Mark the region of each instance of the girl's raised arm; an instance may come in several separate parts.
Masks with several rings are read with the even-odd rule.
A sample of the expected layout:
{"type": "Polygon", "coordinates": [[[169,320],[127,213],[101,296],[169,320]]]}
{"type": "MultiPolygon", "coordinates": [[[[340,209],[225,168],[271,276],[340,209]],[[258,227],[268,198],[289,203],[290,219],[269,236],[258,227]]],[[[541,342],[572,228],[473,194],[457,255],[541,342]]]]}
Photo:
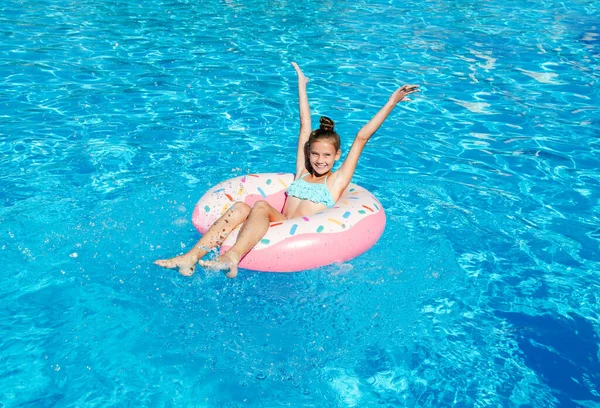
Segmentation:
{"type": "Polygon", "coordinates": [[[311,117],[306,88],[308,82],[308,78],[304,76],[304,75],[297,63],[291,62],[296,71],[298,79],[298,97],[300,117],[300,131],[298,141],[296,169],[295,179],[299,178],[305,170],[306,163],[305,146],[308,141],[312,129],[311,126],[311,117]]]}
{"type": "Polygon", "coordinates": [[[357,164],[364,147],[373,134],[377,131],[400,100],[401,101],[407,101],[411,100],[405,97],[408,95],[420,91],[418,85],[404,85],[396,90],[390,97],[388,101],[370,121],[360,129],[356,136],[354,141],[346,158],[340,168],[336,173],[332,193],[341,195],[350,182],[354,173],[357,164]]]}

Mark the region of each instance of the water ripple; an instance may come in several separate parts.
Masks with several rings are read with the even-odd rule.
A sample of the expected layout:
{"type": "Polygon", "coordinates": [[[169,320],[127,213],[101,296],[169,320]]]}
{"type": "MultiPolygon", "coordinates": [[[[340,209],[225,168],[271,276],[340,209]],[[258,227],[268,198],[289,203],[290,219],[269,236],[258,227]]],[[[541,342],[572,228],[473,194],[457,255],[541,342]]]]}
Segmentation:
{"type": "Polygon", "coordinates": [[[591,0],[565,2],[512,0],[503,2],[321,2],[259,1],[191,2],[180,0],[133,3],[110,0],[22,2],[9,0],[0,6],[0,227],[3,268],[0,357],[9,362],[0,376],[0,400],[26,406],[186,405],[199,400],[211,406],[340,406],[546,406],[595,403],[596,360],[591,346],[597,338],[600,219],[598,48],[597,4],[591,0]],[[354,136],[401,83],[419,83],[423,92],[395,110],[366,148],[354,179],[380,197],[389,220],[378,245],[355,260],[296,275],[242,273],[234,282],[200,271],[189,280],[153,267],[152,260],[189,248],[199,237],[188,221],[198,196],[220,180],[249,172],[292,171],[298,125],[295,80],[289,61],[297,60],[308,74],[312,113],[334,118],[346,153],[354,136]],[[546,362],[555,361],[561,368],[558,373],[546,362]]]}

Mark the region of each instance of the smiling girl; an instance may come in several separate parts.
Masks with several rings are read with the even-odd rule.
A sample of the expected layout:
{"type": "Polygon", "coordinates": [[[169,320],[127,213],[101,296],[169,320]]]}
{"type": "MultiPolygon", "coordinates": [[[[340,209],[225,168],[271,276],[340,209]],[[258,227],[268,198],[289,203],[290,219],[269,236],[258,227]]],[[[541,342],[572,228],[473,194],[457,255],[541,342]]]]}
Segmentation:
{"type": "Polygon", "coordinates": [[[357,134],[347,156],[338,170],[334,172],[333,167],[336,161],[341,158],[340,138],[334,129],[334,122],[326,117],[320,117],[320,127],[312,132],[310,110],[306,90],[307,79],[297,64],[292,62],[297,74],[300,117],[300,128],[294,181],[287,189],[287,198],[281,213],[265,201],[259,201],[252,207],[243,202],[235,202],[209,229],[187,254],[168,259],[154,261],[157,265],[167,268],[178,268],[181,274],[188,276],[193,274],[197,263],[208,268],[227,271],[226,276],[232,278],[237,275],[239,262],[261,239],[267,231],[271,223],[297,217],[308,216],[332,207],[350,183],[360,156],[367,142],[383,123],[399,101],[409,101],[406,96],[419,91],[418,85],[405,85],[397,89],[379,111],[357,134]],[[226,252],[213,260],[205,261],[200,259],[212,249],[219,246],[239,224],[243,224],[235,244],[226,252]]]}

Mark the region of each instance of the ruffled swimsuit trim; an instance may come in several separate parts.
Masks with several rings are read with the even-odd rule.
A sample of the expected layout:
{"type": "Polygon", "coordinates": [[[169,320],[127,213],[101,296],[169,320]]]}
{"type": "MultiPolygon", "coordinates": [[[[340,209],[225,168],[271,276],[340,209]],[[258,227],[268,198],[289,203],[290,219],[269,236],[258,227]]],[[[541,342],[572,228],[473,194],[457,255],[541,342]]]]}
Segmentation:
{"type": "Polygon", "coordinates": [[[294,181],[286,190],[288,196],[296,197],[297,198],[323,204],[328,208],[331,208],[336,204],[331,193],[328,189],[326,184],[327,178],[326,176],[323,183],[309,183],[303,179],[310,173],[307,173],[300,178],[294,181]]]}

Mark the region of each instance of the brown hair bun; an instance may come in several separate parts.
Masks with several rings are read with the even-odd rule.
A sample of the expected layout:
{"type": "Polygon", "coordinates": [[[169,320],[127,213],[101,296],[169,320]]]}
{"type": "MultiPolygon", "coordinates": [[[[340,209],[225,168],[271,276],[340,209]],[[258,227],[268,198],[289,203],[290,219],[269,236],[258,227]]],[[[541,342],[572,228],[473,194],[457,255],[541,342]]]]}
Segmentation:
{"type": "Polygon", "coordinates": [[[323,116],[320,119],[320,129],[324,131],[333,131],[334,127],[334,123],[330,118],[323,116]]]}

